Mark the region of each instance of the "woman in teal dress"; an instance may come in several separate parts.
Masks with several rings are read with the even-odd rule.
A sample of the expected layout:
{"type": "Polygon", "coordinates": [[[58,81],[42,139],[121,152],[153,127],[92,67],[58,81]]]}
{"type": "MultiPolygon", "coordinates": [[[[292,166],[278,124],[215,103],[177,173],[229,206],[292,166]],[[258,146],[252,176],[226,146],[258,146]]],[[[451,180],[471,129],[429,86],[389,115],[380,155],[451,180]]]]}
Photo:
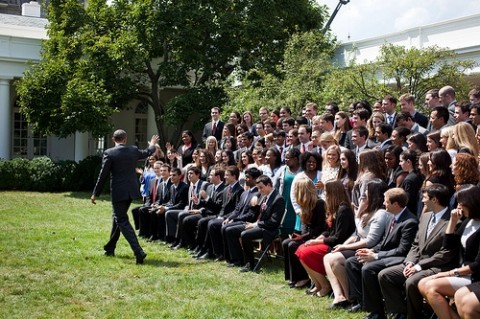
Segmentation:
{"type": "Polygon", "coordinates": [[[286,204],[286,208],[285,217],[283,222],[280,228],[282,235],[286,235],[290,234],[294,231],[296,223],[297,216],[293,207],[291,200],[291,189],[293,181],[296,175],[302,171],[300,164],[300,150],[294,148],[287,151],[285,158],[286,165],[280,168],[275,177],[275,184],[278,190],[282,195],[285,200],[286,204]]]}

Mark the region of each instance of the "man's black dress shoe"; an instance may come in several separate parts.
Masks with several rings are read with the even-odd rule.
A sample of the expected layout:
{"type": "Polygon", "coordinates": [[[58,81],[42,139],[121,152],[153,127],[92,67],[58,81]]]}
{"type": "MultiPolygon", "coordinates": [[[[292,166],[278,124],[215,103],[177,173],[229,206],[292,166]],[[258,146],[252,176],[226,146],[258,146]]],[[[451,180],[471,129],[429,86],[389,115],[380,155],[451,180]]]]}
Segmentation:
{"type": "Polygon", "coordinates": [[[357,303],[359,304],[354,304],[351,306],[352,307],[348,309],[348,312],[355,313],[353,312],[358,312],[362,310],[362,308],[361,304],[357,303]]]}
{"type": "Polygon", "coordinates": [[[153,242],[158,240],[159,238],[155,236],[151,236],[151,237],[147,239],[147,242],[153,242]]]}
{"type": "Polygon", "coordinates": [[[383,314],[372,312],[373,313],[369,313],[366,317],[363,318],[366,319],[386,319],[385,315],[383,314]]]}
{"type": "Polygon", "coordinates": [[[241,263],[237,262],[231,262],[227,264],[227,267],[233,268],[234,267],[240,267],[241,265],[241,263]]]}
{"type": "Polygon", "coordinates": [[[113,257],[115,256],[115,253],[112,251],[105,251],[104,255],[106,256],[113,257]]]}
{"type": "Polygon", "coordinates": [[[240,272],[248,272],[253,271],[253,267],[249,264],[251,263],[248,263],[244,265],[240,270],[240,272]]]}
{"type": "Polygon", "coordinates": [[[224,256],[221,255],[217,257],[214,261],[219,262],[220,261],[224,261],[225,260],[224,256]]]}
{"type": "Polygon", "coordinates": [[[145,257],[146,259],[147,254],[144,252],[142,251],[136,255],[136,264],[143,264],[144,262],[145,257]]]}
{"type": "Polygon", "coordinates": [[[207,252],[206,253],[202,255],[197,258],[199,260],[207,260],[211,258],[210,254],[211,253],[207,252]]]}
{"type": "Polygon", "coordinates": [[[388,316],[391,319],[407,319],[407,314],[405,313],[394,313],[388,316]]]}

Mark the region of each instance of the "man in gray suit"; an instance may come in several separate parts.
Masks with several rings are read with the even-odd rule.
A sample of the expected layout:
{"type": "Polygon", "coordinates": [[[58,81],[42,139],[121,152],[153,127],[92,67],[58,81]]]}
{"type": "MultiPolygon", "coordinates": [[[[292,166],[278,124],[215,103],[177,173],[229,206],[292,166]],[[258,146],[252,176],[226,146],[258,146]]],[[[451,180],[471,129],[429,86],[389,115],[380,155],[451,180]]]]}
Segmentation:
{"type": "Polygon", "coordinates": [[[439,184],[432,184],[423,191],[422,201],[428,210],[420,217],[419,228],[412,246],[403,263],[381,270],[378,276],[387,312],[394,314],[393,318],[400,319],[407,318],[422,318],[423,299],[418,289],[418,283],[423,278],[453,268],[458,262],[455,252],[443,247],[443,239],[450,216],[449,203],[449,191],[446,186],[439,184]],[[402,302],[405,300],[406,295],[406,303],[402,302]]]}
{"type": "Polygon", "coordinates": [[[110,187],[111,193],[113,212],[113,220],[111,233],[109,242],[104,247],[105,255],[110,256],[114,256],[115,247],[121,232],[129,243],[136,257],[136,264],[143,264],[146,254],[141,247],[134,231],[129,221],[127,213],[132,200],[140,198],[140,194],[138,180],[135,170],[136,166],[138,160],[144,159],[150,155],[155,151],[155,145],[159,140],[158,135],[153,135],[148,148],[144,150],[140,150],[135,146],[127,146],[127,133],[123,130],[119,129],[114,132],[112,140],[115,144],[114,148],[109,148],[104,152],[101,170],[91,198],[91,203],[96,204],[96,199],[100,194],[109,176],[111,177],[110,187]]]}

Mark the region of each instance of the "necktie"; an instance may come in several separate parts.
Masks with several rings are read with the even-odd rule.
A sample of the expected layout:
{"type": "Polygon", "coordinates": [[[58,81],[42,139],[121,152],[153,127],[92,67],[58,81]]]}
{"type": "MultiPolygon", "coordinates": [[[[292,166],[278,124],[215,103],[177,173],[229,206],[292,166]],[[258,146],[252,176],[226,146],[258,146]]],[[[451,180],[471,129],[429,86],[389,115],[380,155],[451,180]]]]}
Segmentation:
{"type": "Polygon", "coordinates": [[[193,185],[191,191],[190,200],[190,204],[189,209],[192,209],[194,201],[195,193],[195,185],[193,185]]]}
{"type": "Polygon", "coordinates": [[[396,220],[394,219],[396,218],[393,218],[391,223],[390,226],[389,230],[389,234],[392,232],[395,225],[396,220]]]}
{"type": "Polygon", "coordinates": [[[263,214],[264,211],[266,210],[267,196],[265,196],[262,201],[260,207],[260,212],[258,216],[257,221],[261,220],[261,218],[263,214]]]}
{"type": "Polygon", "coordinates": [[[427,238],[429,237],[434,228],[436,224],[436,219],[435,214],[433,214],[429,224],[427,228],[427,238]]]}
{"type": "Polygon", "coordinates": [[[306,144],[302,144],[302,148],[301,152],[302,154],[305,153],[306,150],[305,145],[306,144]]]}
{"type": "Polygon", "coordinates": [[[213,122],[212,127],[212,135],[215,135],[216,129],[216,122],[213,122]]]}
{"type": "Polygon", "coordinates": [[[156,179],[154,179],[153,189],[152,196],[152,203],[154,203],[156,201],[157,193],[158,180],[156,179]]]}
{"type": "Polygon", "coordinates": [[[393,116],[392,115],[388,115],[388,124],[392,125],[393,123],[393,116]]]}
{"type": "Polygon", "coordinates": [[[166,194],[166,182],[163,182],[162,185],[162,201],[164,201],[166,194]]]}

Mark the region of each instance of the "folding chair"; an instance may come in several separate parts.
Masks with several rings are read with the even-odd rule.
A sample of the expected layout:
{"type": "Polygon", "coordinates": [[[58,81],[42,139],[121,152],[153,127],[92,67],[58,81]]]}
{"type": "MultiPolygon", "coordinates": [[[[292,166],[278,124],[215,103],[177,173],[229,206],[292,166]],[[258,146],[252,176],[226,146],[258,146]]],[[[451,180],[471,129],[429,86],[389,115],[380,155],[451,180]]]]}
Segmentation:
{"type": "Polygon", "coordinates": [[[261,265],[262,260],[266,257],[270,260],[270,248],[274,242],[280,240],[281,242],[281,229],[283,225],[286,214],[286,208],[283,213],[281,221],[276,231],[276,235],[268,242],[264,242],[263,238],[257,239],[253,241],[262,244],[263,242],[263,250],[264,251],[260,250],[260,256],[253,269],[254,272],[258,271],[261,265]]]}

